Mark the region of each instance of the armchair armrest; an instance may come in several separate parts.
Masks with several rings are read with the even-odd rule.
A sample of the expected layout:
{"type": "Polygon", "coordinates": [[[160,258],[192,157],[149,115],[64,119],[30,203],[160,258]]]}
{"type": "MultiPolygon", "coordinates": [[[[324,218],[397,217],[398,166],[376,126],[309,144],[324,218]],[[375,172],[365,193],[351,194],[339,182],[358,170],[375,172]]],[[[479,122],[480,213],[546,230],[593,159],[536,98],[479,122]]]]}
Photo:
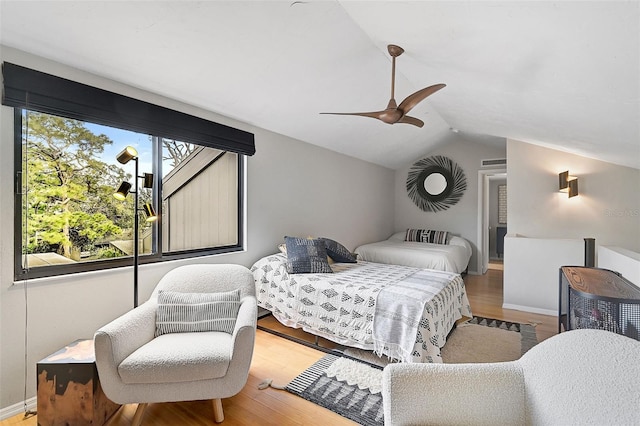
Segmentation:
{"type": "Polygon", "coordinates": [[[452,425],[457,424],[474,425],[525,424],[525,389],[524,378],[520,365],[516,362],[483,364],[391,364],[384,368],[382,389],[385,424],[392,425],[429,424],[452,425]]]}
{"type": "Polygon", "coordinates": [[[244,386],[248,377],[250,367],[253,353],[256,332],[257,312],[257,302],[255,296],[243,296],[232,337],[231,360],[226,376],[229,379],[226,385],[226,389],[232,394],[238,393],[244,386]]]}
{"type": "Polygon", "coordinates": [[[236,321],[234,330],[232,334],[232,362],[243,359],[242,353],[249,353],[249,364],[251,359],[255,337],[255,333],[257,320],[257,302],[255,296],[245,296],[242,300],[236,321]]]}
{"type": "Polygon", "coordinates": [[[233,333],[233,340],[235,340],[237,335],[243,328],[248,327],[254,329],[256,328],[257,316],[257,299],[253,296],[246,296],[242,298],[241,303],[236,320],[235,327],[233,333]]]}
{"type": "Polygon", "coordinates": [[[127,312],[101,328],[94,334],[94,341],[96,364],[102,381],[107,380],[114,380],[119,381],[118,366],[123,360],[140,347],[152,340],[155,334],[156,302],[148,301],[132,310],[127,312]]]}

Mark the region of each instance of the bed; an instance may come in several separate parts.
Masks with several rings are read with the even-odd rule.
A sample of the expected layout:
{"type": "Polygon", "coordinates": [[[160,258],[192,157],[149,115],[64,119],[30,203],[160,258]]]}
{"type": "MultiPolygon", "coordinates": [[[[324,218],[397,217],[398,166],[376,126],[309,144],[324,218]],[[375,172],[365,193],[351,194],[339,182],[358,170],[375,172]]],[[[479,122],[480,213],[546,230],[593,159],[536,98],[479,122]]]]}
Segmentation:
{"type": "Polygon", "coordinates": [[[405,362],[421,363],[426,362],[441,363],[440,348],[444,346],[448,334],[458,319],[472,316],[463,281],[459,274],[398,265],[383,264],[358,260],[357,263],[332,263],[333,273],[288,274],[286,265],[288,256],[278,253],[260,259],[251,268],[256,284],[256,292],[259,306],[270,311],[277,320],[288,327],[299,328],[342,345],[368,350],[405,362]],[[411,318],[409,328],[398,330],[393,327],[398,318],[411,318]]]}
{"type": "Polygon", "coordinates": [[[447,244],[438,244],[419,242],[405,241],[406,232],[402,231],[394,234],[386,240],[359,246],[354,250],[360,260],[379,263],[402,265],[420,268],[426,268],[459,273],[466,272],[472,252],[471,245],[466,239],[456,236],[450,236],[447,240],[447,244]]]}

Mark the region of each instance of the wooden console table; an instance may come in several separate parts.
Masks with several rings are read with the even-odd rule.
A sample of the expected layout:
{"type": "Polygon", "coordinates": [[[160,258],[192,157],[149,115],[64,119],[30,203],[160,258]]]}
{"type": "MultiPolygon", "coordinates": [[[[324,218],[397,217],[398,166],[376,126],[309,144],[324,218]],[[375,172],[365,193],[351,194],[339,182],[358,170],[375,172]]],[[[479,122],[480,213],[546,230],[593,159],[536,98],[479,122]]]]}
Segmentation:
{"type": "Polygon", "coordinates": [[[102,390],[96,368],[93,339],[75,341],[37,363],[37,421],[39,426],[56,425],[103,425],[117,410],[120,406],[107,398],[102,390]]]}
{"type": "Polygon", "coordinates": [[[601,329],[611,331],[640,341],[640,289],[617,273],[606,269],[576,266],[564,266],[560,268],[559,291],[559,331],[586,328],[601,329]]]}

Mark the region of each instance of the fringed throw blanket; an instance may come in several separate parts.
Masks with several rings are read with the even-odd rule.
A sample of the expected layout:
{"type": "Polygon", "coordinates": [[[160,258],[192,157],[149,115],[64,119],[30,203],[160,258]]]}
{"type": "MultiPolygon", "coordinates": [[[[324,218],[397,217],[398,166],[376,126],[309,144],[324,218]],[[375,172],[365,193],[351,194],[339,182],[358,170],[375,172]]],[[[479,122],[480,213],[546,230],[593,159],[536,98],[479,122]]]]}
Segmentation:
{"type": "Polygon", "coordinates": [[[414,344],[426,305],[430,301],[455,279],[457,274],[448,272],[429,270],[421,270],[409,276],[392,286],[385,287],[378,293],[373,321],[373,329],[374,351],[379,356],[385,354],[391,358],[403,362],[412,362],[414,344]]]}

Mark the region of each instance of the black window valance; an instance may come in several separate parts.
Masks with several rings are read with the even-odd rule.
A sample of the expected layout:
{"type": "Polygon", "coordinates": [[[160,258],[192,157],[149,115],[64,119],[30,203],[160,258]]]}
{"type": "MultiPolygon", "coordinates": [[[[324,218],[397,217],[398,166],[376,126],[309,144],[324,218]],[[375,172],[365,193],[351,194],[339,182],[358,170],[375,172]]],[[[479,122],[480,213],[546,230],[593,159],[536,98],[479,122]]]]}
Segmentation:
{"type": "Polygon", "coordinates": [[[255,151],[254,134],[201,118],[94,87],[10,63],[4,62],[2,66],[3,82],[2,104],[65,117],[183,141],[246,155],[253,155],[255,151]]]}

